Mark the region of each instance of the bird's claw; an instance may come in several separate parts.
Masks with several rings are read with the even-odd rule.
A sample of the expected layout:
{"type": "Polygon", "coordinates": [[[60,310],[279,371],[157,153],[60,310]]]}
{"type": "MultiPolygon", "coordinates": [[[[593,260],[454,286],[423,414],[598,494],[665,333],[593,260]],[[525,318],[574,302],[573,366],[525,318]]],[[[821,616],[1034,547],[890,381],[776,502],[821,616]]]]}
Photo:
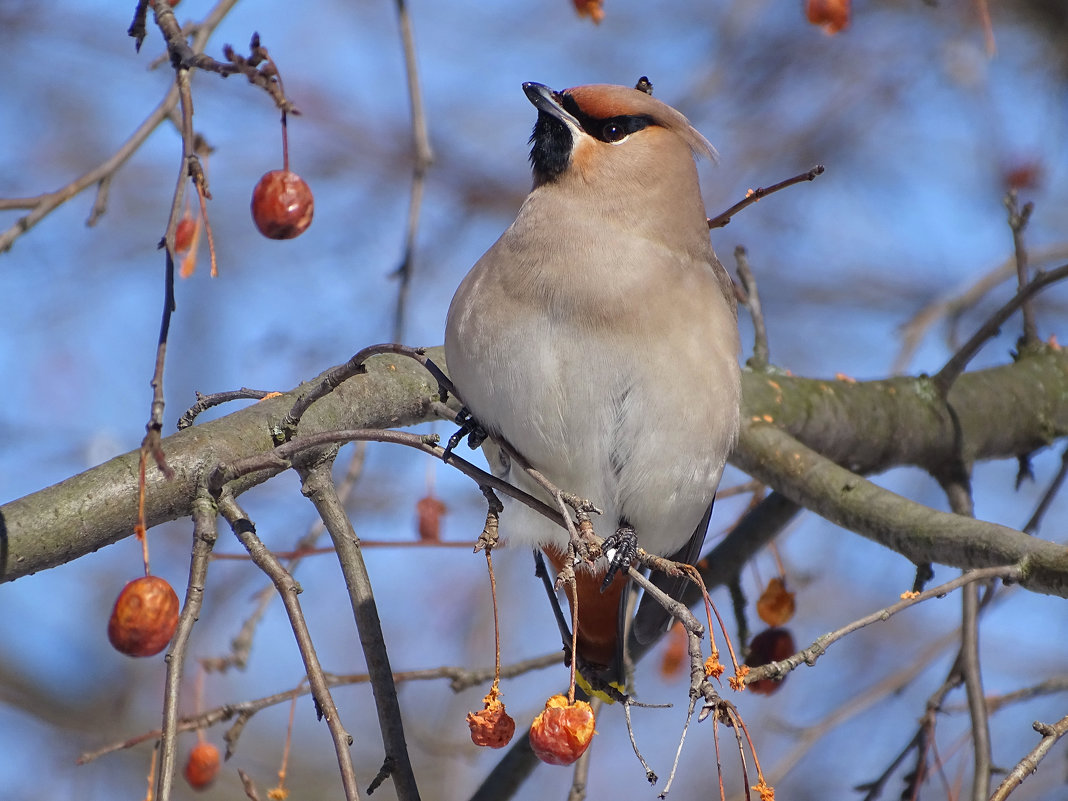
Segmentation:
{"type": "Polygon", "coordinates": [[[465,406],[457,415],[458,429],[449,439],[443,454],[447,458],[466,435],[468,439],[468,446],[473,450],[478,449],[488,436],[487,432],[465,406]]]}
{"type": "Polygon", "coordinates": [[[602,546],[602,551],[609,561],[608,569],[600,589],[602,593],[606,591],[620,570],[626,570],[637,558],[638,545],[636,533],[631,526],[623,526],[605,540],[602,546]]]}

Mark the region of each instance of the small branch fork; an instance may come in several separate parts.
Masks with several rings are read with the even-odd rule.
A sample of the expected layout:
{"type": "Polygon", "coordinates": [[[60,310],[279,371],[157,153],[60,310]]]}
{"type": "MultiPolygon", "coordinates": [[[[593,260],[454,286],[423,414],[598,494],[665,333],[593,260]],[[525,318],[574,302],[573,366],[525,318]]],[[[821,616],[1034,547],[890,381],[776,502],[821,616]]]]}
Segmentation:
{"type": "Polygon", "coordinates": [[[744,679],[746,684],[763,679],[779,680],[803,664],[812,665],[825,654],[828,647],[853,632],[879,622],[883,622],[905,609],[935,598],[940,598],[959,588],[996,579],[1010,583],[1018,581],[1024,572],[1020,566],[999,566],[968,571],[948,582],[918,593],[908,593],[897,603],[850,622],[841,628],[817,638],[810,646],[783,660],[751,668],[744,679]]]}
{"type": "MultiPolygon", "coordinates": [[[[265,48],[261,46],[258,34],[253,35],[250,46],[250,53],[247,57],[236,54],[228,44],[224,46],[225,61],[217,61],[188,43],[186,34],[178,23],[172,8],[166,0],[150,0],[156,23],[163,34],[172,66],[177,70],[197,69],[215,73],[225,78],[235,74],[245,75],[250,83],[264,89],[273,99],[279,110],[286,114],[299,115],[299,111],[285,95],[265,48]]],[[[138,7],[138,13],[128,32],[135,39],[138,50],[146,33],[144,12],[146,4],[142,2],[138,7]]]]}
{"type": "Polygon", "coordinates": [[[360,797],[350,751],[353,739],[342,724],[316,653],[297,595],[302,591],[299,585],[260,540],[253,524],[228,493],[215,494],[219,499],[219,508],[235,535],[246,549],[255,564],[273,580],[287,613],[307,672],[307,676],[316,704],[317,715],[325,719],[334,742],[346,800],[354,801],[360,797]]]}
{"type": "MultiPolygon", "coordinates": [[[[176,731],[180,733],[201,730],[232,720],[237,720],[224,738],[228,742],[227,756],[232,755],[245,724],[258,712],[290,701],[295,696],[310,695],[311,690],[306,681],[295,687],[248,701],[224,704],[177,720],[176,731]]],[[[458,693],[484,684],[494,678],[495,667],[473,669],[459,666],[441,666],[432,668],[396,672],[392,677],[396,683],[447,680],[452,691],[458,693]]],[[[84,765],[109,754],[161,738],[162,729],[147,731],[129,738],[109,743],[79,756],[75,764],[84,765]]],[[[560,659],[558,650],[544,655],[500,666],[500,678],[512,678],[559,665],[560,659]]],[[[336,674],[325,672],[328,687],[350,686],[370,683],[370,674],[336,674]]]]}
{"type": "Polygon", "coordinates": [[[998,334],[1001,326],[1015,311],[1045,288],[1068,277],[1068,263],[1045,272],[1037,271],[1032,279],[1018,289],[1016,294],[989,318],[943,367],[932,379],[935,388],[944,397],[971,360],[986,342],[998,334]]]}
{"type": "MultiPolygon", "coordinates": [[[[1034,208],[1033,203],[1029,202],[1020,207],[1018,201],[1017,193],[1013,190],[1006,195],[1004,201],[1008,214],[1008,223],[1013,236],[1014,255],[1018,284],[1021,290],[1028,284],[1028,254],[1023,239],[1023,234],[1034,208]]],[[[1033,345],[1039,341],[1033,305],[1027,300],[1022,303],[1023,332],[1020,344],[1024,347],[1033,345]]]]}
{"type": "Polygon", "coordinates": [[[1033,723],[1034,730],[1043,736],[1038,745],[1024,757],[1018,763],[1009,773],[991,796],[989,801],[1003,801],[1029,776],[1037,771],[1038,765],[1060,738],[1068,734],[1068,715],[1053,724],[1047,724],[1037,721],[1033,723]]]}

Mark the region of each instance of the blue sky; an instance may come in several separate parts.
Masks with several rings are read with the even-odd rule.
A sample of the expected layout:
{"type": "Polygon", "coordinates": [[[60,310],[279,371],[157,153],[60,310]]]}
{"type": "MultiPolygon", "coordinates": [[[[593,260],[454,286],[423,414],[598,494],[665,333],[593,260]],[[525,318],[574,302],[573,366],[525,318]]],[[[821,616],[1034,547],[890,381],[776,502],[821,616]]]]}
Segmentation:
{"type": "MultiPolygon", "coordinates": [[[[429,176],[405,341],[438,345],[448,301],[465,271],[506,226],[529,184],[526,142],[534,115],[519,86],[530,79],[556,87],[652,77],[658,97],[679,107],[720,150],[720,163],[701,167],[706,204],[713,214],[756,187],[825,163],[824,177],[758,203],[712,236],[724,263],[744,243],[761,286],[775,362],[802,375],[884,377],[895,359],[902,324],[926,302],[958,292],[1012,253],[1001,197],[1005,164],[1032,159],[1043,166],[1027,241],[1035,248],[1063,245],[1068,215],[1065,82],[1053,48],[1011,19],[995,17],[998,55],[988,59],[971,4],[859,4],[850,30],[832,38],[807,25],[795,4],[761,2],[658,5],[611,0],[601,27],[576,19],[566,0],[502,5],[416,1],[411,6],[435,162],[429,176]]],[[[305,6],[270,1],[238,4],[211,42],[215,56],[227,41],[241,52],[255,29],[281,67],[288,92],[305,114],[290,121],[290,159],[316,192],[316,220],[304,237],[282,244],[261,239],[250,222],[247,204],[256,179],[281,161],[277,114],[268,98],[239,78],[195,77],[196,121],[211,143],[212,218],[223,274],[213,282],[202,269],[178,286],[166,376],[167,430],[200,390],[289,387],[389,336],[407,205],[408,103],[392,3],[305,6]]],[[[166,220],[180,152],[177,134],[164,125],[115,178],[107,216],[85,229],[91,194],[72,200],[0,255],[1,501],[19,497],[137,446],[143,431],[161,302],[162,258],[155,248],[166,220]]],[[[110,798],[141,793],[146,751],[74,769],[73,754],[156,725],[163,662],[129,662],[111,652],[103,635],[108,607],[120,587],[139,570],[139,550],[128,540],[68,566],[0,588],[0,634],[9,664],[47,685],[61,704],[105,694],[126,722],[101,733],[52,728],[12,705],[0,709],[0,783],[19,798],[110,798]]],[[[127,4],[62,2],[22,9],[30,21],[0,36],[0,64],[9,78],[0,89],[0,194],[19,197],[57,188],[113,151],[166,91],[168,69],[146,70],[160,46],[152,32],[139,56],[126,36],[127,4]]],[[[489,661],[483,561],[459,549],[424,555],[382,549],[369,556],[396,669],[489,661]]],[[[840,645],[814,670],[800,670],[773,699],[744,698],[743,710],[770,765],[791,746],[782,726],[805,726],[891,672],[956,625],[959,600],[953,596],[840,645]]],[[[807,514],[780,543],[801,604],[795,631],[799,644],[893,600],[913,579],[909,563],[807,514]]],[[[952,655],[948,652],[901,695],[827,736],[783,784],[794,799],[836,793],[877,774],[900,748],[952,655]]],[[[991,613],[983,632],[986,679],[995,692],[1015,688],[1064,664],[1064,602],[1017,593],[991,613]]],[[[359,533],[369,539],[407,539],[429,469],[421,457],[374,446],[351,509],[359,533]]],[[[467,747],[463,713],[479,703],[474,690],[454,700],[437,684],[402,691],[414,740],[449,743],[451,756],[423,757],[461,798],[494,760],[467,747]]],[[[360,662],[337,569],[323,556],[300,569],[309,616],[330,670],[357,671],[360,662]]],[[[552,651],[556,639],[524,553],[501,554],[506,660],[552,651]]],[[[249,673],[210,682],[210,703],[286,689],[300,677],[291,639],[277,604],[268,614],[249,673]]],[[[217,562],[194,649],[199,656],[224,651],[261,582],[249,565],[217,562]]],[[[1042,453],[1034,462],[1039,482],[1012,493],[1015,463],[982,465],[976,473],[978,516],[1022,526],[1060,457],[1042,453]]],[[[313,519],[290,476],[245,499],[267,542],[286,548],[313,519]]],[[[1029,721],[1062,716],[1049,699],[995,717],[995,761],[1010,765],[1034,743],[1029,721]]],[[[275,711],[250,726],[236,760],[268,786],[276,767],[286,710],[275,711]]],[[[437,492],[450,503],[445,536],[470,540],[481,528],[482,502],[474,487],[436,467],[437,492]]],[[[190,526],[180,522],[152,532],[154,570],[184,588],[190,526]]],[[[529,716],[564,676],[559,670],[504,686],[514,714],[529,716]]],[[[307,748],[296,777],[331,770],[326,734],[305,714],[297,731],[307,748]]],[[[665,766],[682,719],[676,710],[643,713],[654,757],[665,766]]],[[[711,735],[699,728],[689,742],[684,769],[693,786],[708,787],[711,735]]],[[[635,763],[603,757],[593,763],[596,786],[631,788],[642,778],[635,763]]],[[[934,481],[903,469],[880,480],[922,502],[945,507],[934,481]]],[[[937,328],[924,341],[908,369],[933,372],[951,353],[937,328]]],[[[1040,304],[1040,333],[1065,338],[1063,288],[1040,304]]],[[[367,692],[345,691],[340,701],[373,745],[367,692]]],[[[565,792],[567,771],[542,769],[524,799],[565,792]]],[[[601,754],[630,749],[613,710],[597,739],[601,754]]],[[[1004,364],[1017,333],[1014,321],[975,364],[1004,364]]],[[[646,668],[650,700],[685,700],[681,683],[663,684],[646,668]]],[[[1020,790],[1019,798],[1041,798],[1055,763],[1020,790]]],[[[1002,286],[996,298],[961,323],[965,335],[1010,289],[1002,286]]],[[[740,507],[721,503],[712,531],[724,530],[740,507]]],[[[375,750],[357,747],[365,776],[377,769],[375,750]]],[[[208,4],[183,0],[179,19],[201,16],[208,4]]],[[[1057,537],[1064,500],[1051,510],[1045,536],[1057,537]]],[[[239,793],[232,770],[222,787],[239,793]]]]}

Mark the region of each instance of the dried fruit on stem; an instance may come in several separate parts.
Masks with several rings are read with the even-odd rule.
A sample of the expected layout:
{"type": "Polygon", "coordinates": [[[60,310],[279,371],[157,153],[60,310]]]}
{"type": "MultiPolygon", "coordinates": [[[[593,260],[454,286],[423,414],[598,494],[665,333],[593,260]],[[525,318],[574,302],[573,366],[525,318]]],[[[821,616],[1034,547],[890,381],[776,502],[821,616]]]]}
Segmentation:
{"type": "Polygon", "coordinates": [[[770,580],[766,588],[757,602],[756,606],[759,617],[770,626],[781,626],[790,621],[794,615],[796,609],[795,594],[786,589],[785,580],[779,576],[770,580]]]}
{"type": "Polygon", "coordinates": [[[474,744],[481,747],[501,748],[507,745],[511,740],[515,730],[515,721],[507,714],[504,703],[499,700],[499,692],[494,688],[484,698],[484,709],[476,713],[468,712],[467,719],[470,730],[471,738],[474,744]]]}
{"type": "Polygon", "coordinates": [[[112,645],[123,654],[136,657],[153,656],[166,648],[177,628],[179,609],[179,601],[175,592],[165,579],[149,575],[134,580],[128,583],[119,594],[108,623],[108,638],[112,645]]]}
{"type": "Polygon", "coordinates": [[[439,542],[441,538],[441,519],[447,510],[445,503],[435,496],[428,494],[417,502],[416,507],[418,522],[418,533],[420,541],[427,542],[439,542]]]}
{"type": "MultiPolygon", "coordinates": [[[[790,632],[783,628],[770,628],[756,635],[751,641],[749,654],[746,660],[747,665],[754,668],[771,662],[780,661],[792,655],[795,650],[794,640],[790,632]]],[[[759,694],[768,695],[775,693],[780,689],[786,678],[778,680],[768,679],[755,680],[747,685],[751,691],[759,694]]]]}
{"type": "Polygon", "coordinates": [[[545,709],[534,720],[531,727],[529,737],[533,751],[540,760],[549,764],[571,765],[587,750],[595,732],[595,717],[592,709],[587,702],[579,700],[569,704],[565,695],[555,695],[548,699],[545,709]]]}

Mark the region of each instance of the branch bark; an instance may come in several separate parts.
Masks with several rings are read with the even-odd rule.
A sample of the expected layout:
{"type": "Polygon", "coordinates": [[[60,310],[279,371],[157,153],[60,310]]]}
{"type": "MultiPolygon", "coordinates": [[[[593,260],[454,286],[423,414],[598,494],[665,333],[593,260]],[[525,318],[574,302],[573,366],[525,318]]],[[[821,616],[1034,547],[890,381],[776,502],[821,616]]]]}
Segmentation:
{"type": "MultiPolygon", "coordinates": [[[[859,497],[882,504],[890,494],[849,473],[871,473],[902,465],[916,465],[934,473],[946,461],[1008,458],[1040,448],[1068,434],[1068,352],[1045,350],[1006,366],[963,374],[943,403],[927,378],[900,378],[856,383],[747,372],[743,375],[743,434],[732,463],[831,520],[870,536],[913,559],[941,561],[965,568],[1015,563],[1028,553],[1037,558],[1025,582],[1032,590],[1068,595],[1068,559],[1063,548],[993,524],[958,519],[911,502],[909,517],[882,524],[877,518],[898,509],[858,504],[859,497]],[[807,468],[823,484],[799,485],[807,468]],[[984,536],[972,541],[971,533],[981,530],[984,536]]],[[[0,583],[65,563],[130,535],[136,520],[137,452],[133,451],[46,489],[0,506],[0,583]]],[[[150,472],[145,511],[149,527],[190,514],[199,476],[217,465],[272,449],[272,432],[300,395],[317,385],[318,377],[287,393],[165,438],[162,446],[176,479],[166,482],[156,470],[150,472]]],[[[369,359],[367,373],[350,379],[310,408],[300,424],[301,435],[339,429],[407,426],[432,418],[438,383],[416,362],[389,354],[369,359]]],[[[235,495],[275,475],[281,467],[244,477],[233,486],[235,495]]],[[[440,365],[445,362],[439,348],[428,355],[440,365]]]]}

